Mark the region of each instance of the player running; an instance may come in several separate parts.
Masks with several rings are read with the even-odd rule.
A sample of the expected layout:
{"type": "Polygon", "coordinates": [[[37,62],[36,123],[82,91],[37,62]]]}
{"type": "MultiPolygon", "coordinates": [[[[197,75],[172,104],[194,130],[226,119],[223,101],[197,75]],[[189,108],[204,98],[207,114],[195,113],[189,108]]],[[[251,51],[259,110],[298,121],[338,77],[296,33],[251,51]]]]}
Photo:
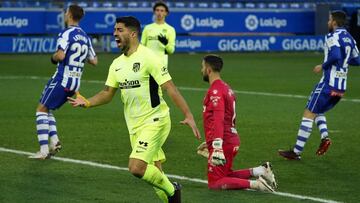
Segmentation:
{"type": "Polygon", "coordinates": [[[81,78],[84,68],[85,61],[93,65],[97,65],[97,58],[90,39],[86,33],[78,26],[80,21],[84,15],[84,10],[80,7],[76,5],[70,5],[65,14],[65,23],[67,24],[67,28],[59,34],[57,41],[57,50],[51,57],[51,62],[58,65],[55,73],[44,88],[41,98],[36,110],[36,124],[38,140],[40,145],[40,151],[33,155],[29,156],[29,158],[36,159],[46,159],[55,154],[62,148],[58,137],[55,117],[51,111],[59,108],[67,101],[67,97],[74,95],[79,90],[81,78]]]}
{"type": "Polygon", "coordinates": [[[279,150],[279,155],[290,160],[300,160],[305,145],[312,131],[313,122],[315,122],[320,132],[321,137],[321,141],[316,153],[317,155],[321,155],[325,154],[331,144],[331,140],[329,137],[326,119],[324,113],[333,108],[341,99],[344,95],[347,87],[347,83],[348,65],[360,65],[360,61],[359,52],[356,46],[356,43],[352,36],[348,33],[344,27],[346,23],[346,14],[342,11],[334,11],[329,15],[328,26],[330,33],[325,36],[324,55],[324,63],[314,67],[313,72],[318,73],[323,72],[323,76],[312,92],[306,106],[298,132],[296,144],[293,149],[287,150],[279,150]]]}

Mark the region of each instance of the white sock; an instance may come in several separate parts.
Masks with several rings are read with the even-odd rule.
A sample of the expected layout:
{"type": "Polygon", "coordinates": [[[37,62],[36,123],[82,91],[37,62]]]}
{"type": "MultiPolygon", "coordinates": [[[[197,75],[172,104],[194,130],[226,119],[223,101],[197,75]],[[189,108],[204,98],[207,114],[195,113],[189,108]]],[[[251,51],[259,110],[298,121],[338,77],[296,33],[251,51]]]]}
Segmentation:
{"type": "Polygon", "coordinates": [[[265,170],[263,166],[260,166],[252,168],[251,172],[252,170],[252,176],[255,177],[259,177],[259,176],[264,174],[265,172],[265,170]]]}

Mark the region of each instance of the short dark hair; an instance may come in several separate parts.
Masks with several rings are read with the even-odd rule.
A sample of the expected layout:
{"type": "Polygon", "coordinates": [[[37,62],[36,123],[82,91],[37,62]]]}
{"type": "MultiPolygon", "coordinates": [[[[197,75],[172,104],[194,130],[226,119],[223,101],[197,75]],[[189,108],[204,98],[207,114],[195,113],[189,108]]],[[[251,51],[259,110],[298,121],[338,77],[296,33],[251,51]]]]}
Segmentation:
{"type": "Polygon", "coordinates": [[[164,7],[167,13],[169,13],[169,9],[167,5],[165,5],[167,4],[162,1],[159,1],[155,3],[153,7],[153,12],[155,12],[156,8],[160,6],[164,7]]]}
{"type": "Polygon", "coordinates": [[[217,55],[210,54],[208,55],[207,55],[203,58],[204,62],[210,66],[212,70],[216,72],[220,72],[222,69],[223,65],[223,61],[221,57],[217,55]]]}
{"type": "Polygon", "coordinates": [[[345,12],[340,10],[335,10],[337,11],[332,11],[331,13],[332,19],[336,22],[337,26],[342,27],[346,25],[346,14],[345,12]]]}
{"type": "Polygon", "coordinates": [[[116,19],[116,23],[122,23],[126,26],[125,27],[129,28],[134,31],[136,31],[139,36],[141,28],[141,27],[140,23],[138,19],[132,16],[122,16],[124,17],[119,17],[116,19]]]}
{"type": "Polygon", "coordinates": [[[72,16],[73,20],[78,22],[82,19],[84,15],[84,11],[82,7],[79,6],[74,4],[75,5],[70,5],[68,9],[72,16]]]}

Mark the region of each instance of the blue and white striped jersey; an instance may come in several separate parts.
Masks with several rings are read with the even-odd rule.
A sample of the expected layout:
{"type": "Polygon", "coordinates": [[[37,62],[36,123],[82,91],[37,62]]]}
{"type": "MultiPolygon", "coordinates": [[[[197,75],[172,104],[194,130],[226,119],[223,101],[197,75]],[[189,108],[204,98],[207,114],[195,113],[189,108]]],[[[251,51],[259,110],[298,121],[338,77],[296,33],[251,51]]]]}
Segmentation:
{"type": "Polygon", "coordinates": [[[88,36],[80,27],[76,26],[70,26],[59,34],[57,41],[57,50],[62,49],[65,54],[64,60],[58,63],[57,69],[55,73],[52,78],[57,81],[61,82],[61,85],[65,88],[70,91],[78,91],[80,87],[80,82],[83,71],[84,65],[87,59],[94,59],[96,55],[92,45],[91,40],[88,36]]]}
{"type": "Polygon", "coordinates": [[[359,57],[359,52],[356,46],[356,42],[350,34],[343,28],[337,28],[334,32],[330,33],[325,36],[324,53],[324,63],[322,64],[323,72],[323,76],[320,82],[324,82],[333,88],[340,91],[345,91],[346,89],[347,78],[348,68],[349,64],[352,64],[352,60],[359,57]]]}

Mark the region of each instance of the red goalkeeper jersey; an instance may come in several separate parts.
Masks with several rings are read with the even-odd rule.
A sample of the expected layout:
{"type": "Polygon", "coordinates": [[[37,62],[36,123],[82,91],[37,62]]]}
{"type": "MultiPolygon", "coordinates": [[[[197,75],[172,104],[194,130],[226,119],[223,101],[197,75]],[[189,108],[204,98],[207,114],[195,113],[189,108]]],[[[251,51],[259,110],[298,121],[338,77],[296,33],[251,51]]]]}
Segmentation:
{"type": "Polygon", "coordinates": [[[239,145],[240,140],[235,127],[235,122],[236,116],[235,107],[236,97],[234,93],[228,85],[224,81],[220,80],[215,80],[212,84],[207,93],[204,99],[203,104],[203,118],[204,130],[207,144],[210,148],[212,141],[216,138],[222,138],[224,144],[228,144],[239,145]]]}

